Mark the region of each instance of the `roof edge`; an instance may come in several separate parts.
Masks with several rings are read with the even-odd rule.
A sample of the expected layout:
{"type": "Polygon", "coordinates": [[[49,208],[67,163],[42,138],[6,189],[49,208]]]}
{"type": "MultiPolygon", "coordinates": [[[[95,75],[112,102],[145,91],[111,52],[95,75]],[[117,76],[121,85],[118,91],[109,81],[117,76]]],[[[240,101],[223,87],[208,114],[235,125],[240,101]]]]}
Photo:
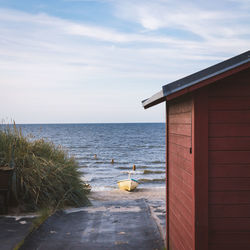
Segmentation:
{"type": "Polygon", "coordinates": [[[248,52],[248,58],[239,62],[234,63],[236,64],[228,65],[227,67],[217,70],[219,71],[212,72],[209,74],[202,76],[199,78],[194,80],[182,85],[183,84],[177,84],[184,80],[190,77],[194,76],[203,72],[221,65],[226,62],[230,62],[230,60],[231,60],[237,57],[235,57],[222,62],[210,67],[203,70],[197,72],[186,77],[180,79],[176,81],[169,84],[163,86],[162,89],[163,87],[164,96],[167,96],[186,88],[187,88],[196,84],[203,81],[221,74],[238,67],[247,63],[250,62],[249,51],[248,52]],[[174,89],[169,86],[167,86],[171,84],[176,84],[175,88],[174,89]]]}
{"type": "Polygon", "coordinates": [[[175,95],[184,91],[190,87],[192,88],[196,86],[200,83],[205,81],[209,81],[208,79],[218,78],[219,76],[238,68],[241,71],[245,64],[247,67],[250,62],[250,50],[249,50],[241,54],[221,62],[202,70],[170,83],[166,85],[162,86],[162,90],[151,97],[141,102],[145,110],[150,107],[151,107],[160,103],[164,101],[169,97],[175,95]]]}
{"type": "Polygon", "coordinates": [[[153,106],[158,104],[164,101],[165,101],[165,97],[162,89],[161,91],[160,91],[149,98],[145,100],[142,101],[142,106],[143,104],[144,109],[146,109],[153,106]]]}

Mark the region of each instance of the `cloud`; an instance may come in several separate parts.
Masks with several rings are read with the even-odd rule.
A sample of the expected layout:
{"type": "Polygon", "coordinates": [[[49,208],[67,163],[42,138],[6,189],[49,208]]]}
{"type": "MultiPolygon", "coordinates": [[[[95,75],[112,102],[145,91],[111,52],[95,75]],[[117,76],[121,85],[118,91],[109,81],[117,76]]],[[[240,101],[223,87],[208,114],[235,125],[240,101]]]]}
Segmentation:
{"type": "Polygon", "coordinates": [[[193,4],[187,1],[164,1],[160,0],[152,1],[136,1],[127,0],[116,4],[116,14],[123,19],[140,24],[145,30],[154,31],[166,29],[166,33],[170,29],[175,29],[177,34],[182,31],[185,31],[196,35],[201,38],[204,42],[203,44],[212,42],[214,44],[221,39],[236,39],[240,36],[246,35],[250,35],[249,25],[250,19],[250,15],[248,10],[242,10],[242,6],[240,3],[246,4],[245,0],[238,1],[238,5],[229,7],[228,8],[225,0],[220,4],[214,4],[210,6],[206,6],[203,4],[193,4]]]}
{"type": "Polygon", "coordinates": [[[110,121],[158,121],[163,119],[162,108],[157,108],[157,112],[144,113],[140,101],[159,91],[162,85],[249,49],[250,33],[248,26],[249,20],[249,15],[247,11],[240,11],[240,8],[215,10],[211,7],[194,6],[185,2],[161,1],[108,1],[114,8],[114,13],[121,22],[136,26],[128,32],[116,25],[104,26],[100,23],[87,23],[83,21],[75,21],[49,15],[45,13],[32,14],[10,9],[0,9],[0,112],[3,117],[15,118],[19,122],[44,122],[83,122],[110,121]],[[115,111],[111,106],[116,106],[115,111]],[[32,115],[37,109],[37,114],[32,115]],[[124,113],[118,112],[122,109],[124,113]]]}

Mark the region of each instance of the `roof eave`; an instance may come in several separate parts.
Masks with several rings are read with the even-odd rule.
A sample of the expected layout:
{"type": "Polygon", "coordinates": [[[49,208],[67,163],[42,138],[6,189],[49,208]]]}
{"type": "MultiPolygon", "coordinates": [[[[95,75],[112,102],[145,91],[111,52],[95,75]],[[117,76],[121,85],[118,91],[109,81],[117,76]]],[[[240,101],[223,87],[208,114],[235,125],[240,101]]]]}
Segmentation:
{"type": "Polygon", "coordinates": [[[142,100],[142,104],[144,108],[145,109],[149,108],[160,103],[165,101],[165,97],[162,89],[160,92],[159,90],[159,92],[155,94],[151,97],[143,101],[142,100]]]}
{"type": "Polygon", "coordinates": [[[200,78],[190,82],[187,82],[186,84],[179,87],[177,87],[173,90],[169,88],[168,89],[168,85],[165,85],[162,87],[163,89],[164,96],[168,96],[172,94],[173,93],[178,92],[189,87],[197,84],[201,82],[217,76],[226,72],[234,69],[250,62],[250,58],[249,58],[245,60],[225,68],[223,68],[223,69],[213,73],[200,78]]]}
{"type": "Polygon", "coordinates": [[[160,103],[164,101],[168,101],[173,99],[184,94],[191,92],[199,88],[216,81],[226,76],[233,74],[250,67],[250,51],[245,52],[239,55],[217,64],[205,69],[173,82],[163,86],[161,91],[157,93],[148,99],[142,101],[144,109],[151,107],[160,103]]]}

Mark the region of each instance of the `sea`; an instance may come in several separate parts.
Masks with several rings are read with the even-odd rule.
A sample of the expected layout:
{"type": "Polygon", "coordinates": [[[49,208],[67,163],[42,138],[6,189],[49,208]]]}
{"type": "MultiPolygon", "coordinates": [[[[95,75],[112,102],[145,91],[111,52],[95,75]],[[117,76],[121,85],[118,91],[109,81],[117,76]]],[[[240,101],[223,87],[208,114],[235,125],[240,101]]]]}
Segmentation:
{"type": "Polygon", "coordinates": [[[27,124],[17,125],[22,131],[24,135],[32,135],[34,139],[44,138],[49,141],[52,141],[55,145],[60,145],[68,152],[69,156],[74,156],[79,164],[79,170],[82,174],[82,179],[91,185],[92,189],[96,191],[101,190],[107,190],[116,189],[118,180],[126,179],[129,171],[131,171],[134,164],[137,170],[131,176],[140,182],[139,187],[147,187],[154,188],[163,187],[165,183],[165,123],[127,123],[101,124],[97,124],[27,124]]]}

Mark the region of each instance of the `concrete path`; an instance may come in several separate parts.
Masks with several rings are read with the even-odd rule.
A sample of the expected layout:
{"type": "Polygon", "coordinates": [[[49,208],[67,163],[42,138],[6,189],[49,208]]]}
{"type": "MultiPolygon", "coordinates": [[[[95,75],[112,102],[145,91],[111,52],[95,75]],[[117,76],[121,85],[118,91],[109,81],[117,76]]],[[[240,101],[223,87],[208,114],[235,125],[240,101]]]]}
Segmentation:
{"type": "Polygon", "coordinates": [[[19,216],[1,216],[0,219],[0,249],[3,250],[11,250],[15,248],[28,234],[31,228],[33,218],[30,216],[24,217],[26,216],[17,217],[19,216]]]}
{"type": "Polygon", "coordinates": [[[25,241],[21,249],[24,250],[47,249],[61,249],[80,249],[91,250],[106,249],[110,250],[115,249],[144,249],[142,250],[164,249],[164,243],[154,220],[150,213],[150,209],[143,198],[138,200],[120,201],[93,201],[93,206],[85,208],[67,210],[63,212],[59,212],[50,217],[39,229],[31,234],[25,241]]]}
{"type": "Polygon", "coordinates": [[[157,225],[162,237],[164,240],[165,246],[166,244],[166,206],[165,201],[160,201],[146,200],[146,201],[150,208],[151,215],[155,221],[157,225]]]}

